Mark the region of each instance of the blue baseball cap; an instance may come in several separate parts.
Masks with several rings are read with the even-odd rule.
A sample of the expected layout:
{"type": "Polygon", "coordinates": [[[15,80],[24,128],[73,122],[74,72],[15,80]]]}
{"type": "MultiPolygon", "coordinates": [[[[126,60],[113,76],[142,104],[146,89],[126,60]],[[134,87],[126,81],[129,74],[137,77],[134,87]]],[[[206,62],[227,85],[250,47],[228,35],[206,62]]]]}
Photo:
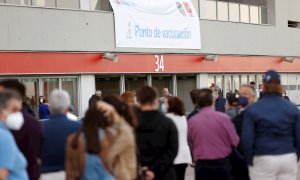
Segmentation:
{"type": "Polygon", "coordinates": [[[281,81],[280,78],[280,74],[274,70],[270,70],[266,72],[264,76],[263,81],[265,83],[270,83],[274,82],[275,83],[279,83],[280,85],[281,81]]]}

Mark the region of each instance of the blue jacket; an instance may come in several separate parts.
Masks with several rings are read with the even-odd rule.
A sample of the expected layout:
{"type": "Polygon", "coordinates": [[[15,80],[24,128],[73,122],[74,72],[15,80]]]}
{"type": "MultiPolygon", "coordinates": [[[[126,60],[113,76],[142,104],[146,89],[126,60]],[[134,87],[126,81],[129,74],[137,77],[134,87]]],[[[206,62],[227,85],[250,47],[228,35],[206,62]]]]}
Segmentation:
{"type": "Polygon", "coordinates": [[[66,140],[69,135],[80,130],[82,126],[78,123],[70,120],[64,115],[52,115],[49,120],[44,122],[43,125],[44,133],[44,137],[42,153],[42,168],[41,166],[42,173],[54,172],[59,171],[63,171],[64,169],[66,140]]]}
{"type": "Polygon", "coordinates": [[[247,162],[252,166],[253,156],[268,155],[280,155],[290,153],[297,153],[299,156],[300,150],[300,119],[299,112],[296,106],[287,100],[283,98],[280,94],[265,94],[262,99],[257,102],[257,103],[250,106],[245,113],[245,117],[243,123],[241,139],[242,147],[247,162]]]}
{"type": "Polygon", "coordinates": [[[221,112],[225,113],[225,107],[227,100],[225,98],[221,97],[220,97],[216,99],[215,104],[215,110],[221,112]]]}
{"type": "Polygon", "coordinates": [[[49,119],[50,111],[49,110],[49,106],[46,104],[42,103],[41,105],[40,103],[39,110],[39,115],[40,119],[49,119]]]}

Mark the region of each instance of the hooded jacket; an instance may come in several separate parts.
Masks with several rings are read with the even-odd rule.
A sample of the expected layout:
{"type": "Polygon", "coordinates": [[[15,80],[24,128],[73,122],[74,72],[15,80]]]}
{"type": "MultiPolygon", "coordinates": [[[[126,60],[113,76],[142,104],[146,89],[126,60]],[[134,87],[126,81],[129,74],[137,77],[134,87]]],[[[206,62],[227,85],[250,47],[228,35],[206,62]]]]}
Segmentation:
{"type": "Polygon", "coordinates": [[[168,118],[158,111],[140,111],[138,116],[139,120],[138,125],[136,132],[137,144],[140,155],[140,160],[142,165],[147,167],[155,173],[155,180],[164,180],[168,179],[177,180],[173,164],[173,163],[178,151],[178,133],[175,125],[172,120],[168,118]]]}

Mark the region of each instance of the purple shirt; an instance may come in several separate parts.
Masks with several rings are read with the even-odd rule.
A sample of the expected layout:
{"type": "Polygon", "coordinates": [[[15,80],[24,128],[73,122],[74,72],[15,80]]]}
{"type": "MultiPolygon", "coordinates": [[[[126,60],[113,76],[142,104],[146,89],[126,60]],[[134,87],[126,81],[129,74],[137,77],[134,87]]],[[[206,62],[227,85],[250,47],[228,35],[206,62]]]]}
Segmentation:
{"type": "Polygon", "coordinates": [[[195,160],[214,160],[224,158],[230,155],[232,151],[232,146],[237,146],[239,142],[239,138],[233,125],[229,118],[226,114],[216,111],[209,107],[204,108],[202,110],[188,121],[188,140],[192,150],[193,156],[195,160]]]}

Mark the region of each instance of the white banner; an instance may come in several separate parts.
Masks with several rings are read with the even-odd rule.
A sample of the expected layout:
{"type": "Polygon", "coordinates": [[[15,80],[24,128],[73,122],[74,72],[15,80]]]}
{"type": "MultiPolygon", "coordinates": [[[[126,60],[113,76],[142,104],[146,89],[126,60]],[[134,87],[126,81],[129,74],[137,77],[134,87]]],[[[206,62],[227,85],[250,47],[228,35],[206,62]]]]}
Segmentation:
{"type": "Polygon", "coordinates": [[[190,49],[201,49],[200,28],[199,19],[191,1],[189,0],[110,0],[115,16],[115,24],[116,46],[121,47],[148,48],[167,48],[190,49]]]}

